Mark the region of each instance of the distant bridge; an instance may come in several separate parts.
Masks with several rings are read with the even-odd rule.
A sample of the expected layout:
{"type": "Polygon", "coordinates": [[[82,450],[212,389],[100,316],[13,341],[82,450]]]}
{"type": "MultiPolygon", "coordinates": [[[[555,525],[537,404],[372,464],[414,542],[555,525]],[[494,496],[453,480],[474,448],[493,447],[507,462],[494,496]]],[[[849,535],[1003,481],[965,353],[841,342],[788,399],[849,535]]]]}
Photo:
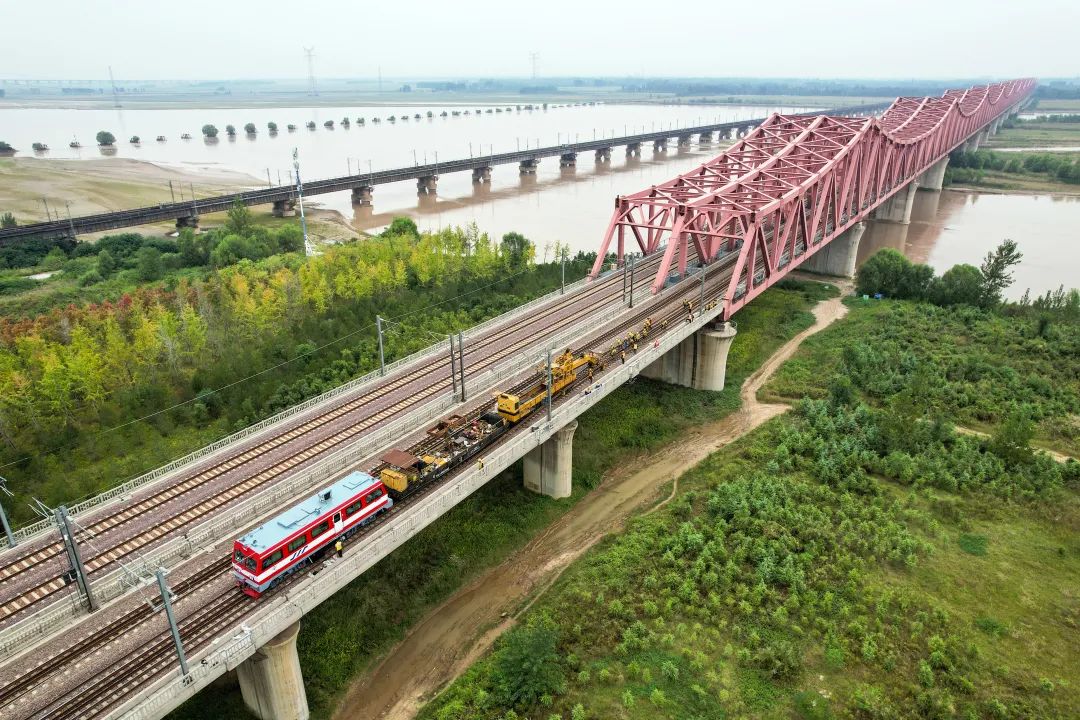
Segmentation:
{"type": "MultiPolygon", "coordinates": [[[[663,149],[674,138],[680,145],[689,144],[695,135],[703,142],[746,134],[766,120],[762,118],[665,130],[522,150],[304,182],[302,188],[304,196],[352,190],[355,203],[370,204],[374,185],[415,180],[421,193],[435,193],[438,176],[445,173],[472,171],[474,181],[483,182],[490,180],[492,166],[517,163],[522,173],[534,173],[539,162],[545,158],[558,157],[562,166],[574,165],[579,153],[594,152],[598,160],[609,161],[612,148],[625,146],[628,154],[640,154],[641,145],[652,143],[656,149],[663,149]]],[[[297,197],[297,188],[291,184],[267,188],[71,218],[28,224],[0,230],[0,245],[31,237],[67,237],[165,221],[176,221],[178,227],[197,226],[200,214],[223,212],[238,201],[248,206],[272,204],[276,214],[292,213],[297,197]]],[[[867,116],[885,110],[888,102],[839,108],[831,112],[838,115],[867,116]]]]}

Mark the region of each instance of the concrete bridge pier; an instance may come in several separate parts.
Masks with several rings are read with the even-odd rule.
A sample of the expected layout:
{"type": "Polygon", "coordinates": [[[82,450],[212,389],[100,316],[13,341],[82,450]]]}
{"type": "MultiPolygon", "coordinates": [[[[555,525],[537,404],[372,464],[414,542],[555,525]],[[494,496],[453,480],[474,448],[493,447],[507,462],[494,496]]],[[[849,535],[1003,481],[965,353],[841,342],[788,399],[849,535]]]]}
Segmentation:
{"type": "Polygon", "coordinates": [[[373,203],[373,188],[370,186],[360,186],[352,189],[352,202],[354,205],[358,205],[370,207],[373,203]]]}
{"type": "Polygon", "coordinates": [[[565,153],[560,156],[560,168],[571,168],[576,167],[576,163],[577,153],[565,153]]]}
{"type": "Polygon", "coordinates": [[[244,703],[252,713],[262,720],[308,720],[309,710],[296,645],[299,621],[284,630],[237,667],[237,674],[244,703]]]}
{"type": "Polygon", "coordinates": [[[666,152],[667,148],[667,139],[659,139],[654,141],[653,145],[653,149],[654,153],[661,152],[666,152]]]}
{"type": "Polygon", "coordinates": [[[938,191],[942,190],[944,174],[948,164],[949,157],[947,155],[930,167],[917,178],[918,189],[928,191],[938,191]]]}
{"type": "Polygon", "coordinates": [[[677,147],[681,149],[690,147],[693,138],[689,135],[680,135],[677,139],[677,147]]]}
{"type": "Polygon", "coordinates": [[[605,162],[610,162],[612,149],[610,147],[606,148],[600,148],[595,151],[595,162],[600,163],[605,162]]]}
{"type": "Polygon", "coordinates": [[[686,387],[703,390],[721,391],[725,385],[726,363],[730,346],[736,334],[736,325],[731,322],[722,322],[712,329],[703,329],[687,338],[644,369],[641,373],[644,377],[686,387]]]}
{"type": "Polygon", "coordinates": [[[711,144],[713,140],[713,133],[710,131],[701,132],[698,139],[699,144],[711,144]]]}
{"type": "Polygon", "coordinates": [[[175,226],[178,232],[179,231],[186,228],[189,228],[197,230],[199,226],[199,215],[190,215],[182,217],[176,219],[175,226]]]}
{"type": "Polygon", "coordinates": [[[293,217],[296,213],[295,209],[296,201],[290,198],[291,199],[279,200],[273,201],[272,213],[274,217],[293,217]]]}
{"type": "Polygon", "coordinates": [[[417,183],[417,191],[419,195],[436,194],[437,190],[437,176],[432,175],[418,178],[417,183]]]}
{"type": "Polygon", "coordinates": [[[911,213],[918,184],[918,180],[913,180],[876,208],[874,212],[874,219],[884,221],[906,224],[910,223],[911,213]]]}
{"type": "Polygon", "coordinates": [[[536,173],[539,162],[539,159],[534,158],[521,161],[519,164],[519,173],[523,175],[531,175],[536,173]]]}
{"type": "Polygon", "coordinates": [[[575,420],[563,427],[547,440],[524,455],[524,486],[528,490],[557,499],[569,497],[572,491],[572,456],[573,436],[579,423],[575,420]]]}
{"type": "Polygon", "coordinates": [[[632,156],[639,157],[641,153],[641,145],[640,141],[635,143],[628,143],[626,146],[626,156],[632,156]]]}
{"type": "Polygon", "coordinates": [[[851,278],[855,278],[856,263],[860,242],[866,227],[865,222],[859,222],[852,226],[825,246],[821,248],[801,265],[800,269],[813,273],[832,276],[851,278]]]}
{"type": "Polygon", "coordinates": [[[490,166],[486,167],[474,168],[472,172],[472,183],[490,183],[491,181],[492,168],[490,166]]]}

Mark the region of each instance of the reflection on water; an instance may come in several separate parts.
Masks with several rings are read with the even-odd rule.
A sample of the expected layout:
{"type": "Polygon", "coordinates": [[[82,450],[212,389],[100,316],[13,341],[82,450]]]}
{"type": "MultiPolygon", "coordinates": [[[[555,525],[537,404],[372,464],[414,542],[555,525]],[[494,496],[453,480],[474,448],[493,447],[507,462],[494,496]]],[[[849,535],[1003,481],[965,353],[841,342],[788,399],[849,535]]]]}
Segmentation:
{"type": "Polygon", "coordinates": [[[1008,195],[946,191],[941,193],[918,192],[913,206],[911,223],[907,225],[884,222],[871,222],[860,243],[857,263],[861,264],[881,248],[895,248],[915,262],[927,263],[940,273],[958,263],[966,263],[978,266],[987,253],[1005,239],[1015,240],[1025,256],[1014,272],[1014,282],[1006,295],[1016,300],[1029,288],[1034,296],[1059,286],[1076,287],[1080,282],[1080,198],[1063,196],[1008,195]]]}

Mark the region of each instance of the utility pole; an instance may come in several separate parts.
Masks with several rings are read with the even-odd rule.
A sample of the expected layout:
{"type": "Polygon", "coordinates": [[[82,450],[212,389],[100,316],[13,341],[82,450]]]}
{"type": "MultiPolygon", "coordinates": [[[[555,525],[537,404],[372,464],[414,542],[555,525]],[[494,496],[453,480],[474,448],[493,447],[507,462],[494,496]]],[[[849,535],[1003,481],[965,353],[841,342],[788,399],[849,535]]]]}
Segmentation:
{"type": "Polygon", "coordinates": [[[66,209],[69,222],[69,228],[72,240],[76,239],[76,234],[75,229],[73,224],[73,220],[70,211],[70,204],[67,200],[65,203],[66,209]]]}
{"type": "Polygon", "coordinates": [[[310,257],[315,253],[309,239],[303,202],[303,188],[300,173],[300,169],[298,157],[298,150],[294,146],[293,155],[293,164],[295,172],[296,186],[301,218],[302,230],[304,238],[305,250],[305,254],[310,257]]]}
{"type": "Polygon", "coordinates": [[[177,202],[176,201],[175,193],[173,185],[172,180],[169,180],[168,183],[169,183],[171,198],[173,203],[177,202]]]}
{"type": "Polygon", "coordinates": [[[266,168],[267,177],[268,181],[268,188],[272,188],[273,186],[271,178],[270,169],[266,168]]]}
{"type": "Polygon", "coordinates": [[[380,365],[380,376],[385,375],[384,348],[382,322],[382,318],[378,315],[376,316],[378,336],[379,359],[380,365]]]}
{"type": "Polygon", "coordinates": [[[458,394],[458,388],[454,341],[453,334],[450,334],[449,338],[450,348],[450,371],[453,388],[453,396],[456,398],[458,394]]]}
{"type": "Polygon", "coordinates": [[[309,95],[314,96],[318,95],[314,70],[314,47],[304,47],[304,51],[307,59],[309,86],[309,95]]]}
{"type": "Polygon", "coordinates": [[[44,205],[46,212],[47,217],[47,221],[52,221],[52,216],[46,198],[42,196],[42,201],[44,205]]]}
{"type": "Polygon", "coordinates": [[[532,51],[529,55],[531,64],[532,72],[532,80],[536,81],[537,77],[537,73],[538,63],[540,55],[539,52],[532,51]]]}
{"type": "Polygon", "coordinates": [[[71,572],[81,592],[85,598],[89,612],[94,612],[98,607],[91,588],[74,534],[67,513],[66,507],[58,506],[54,511],[55,519],[63,542],[65,546],[71,567],[71,572]]]}
{"type": "Polygon", "coordinates": [[[458,367],[460,378],[461,402],[466,402],[466,391],[464,365],[465,367],[464,358],[463,333],[459,331],[458,336],[458,342],[459,360],[458,367]]]}
{"type": "Polygon", "coordinates": [[[702,262],[701,269],[701,285],[700,294],[699,313],[699,317],[704,315],[705,295],[706,265],[702,262]]]}
{"type": "MultiPolygon", "coordinates": [[[[3,527],[9,547],[14,548],[17,543],[2,504],[0,502],[0,523],[3,527]]],[[[6,489],[6,480],[0,476],[0,491],[12,498],[12,494],[6,489]]]]}
{"type": "Polygon", "coordinates": [[[119,99],[118,90],[114,79],[113,72],[111,65],[109,67],[109,74],[112,93],[115,108],[120,108],[121,104],[119,99]]]}
{"type": "Polygon", "coordinates": [[[565,274],[566,256],[566,252],[563,250],[561,260],[561,290],[560,294],[565,294],[565,274]]]}
{"type": "Polygon", "coordinates": [[[161,595],[162,602],[175,646],[182,673],[185,677],[189,674],[189,670],[179,630],[172,606],[172,592],[168,587],[165,580],[166,570],[160,567],[156,572],[156,576],[161,595]]]}
{"type": "Polygon", "coordinates": [[[634,301],[634,255],[629,256],[630,264],[630,276],[629,299],[629,308],[632,309],[634,301]]]}

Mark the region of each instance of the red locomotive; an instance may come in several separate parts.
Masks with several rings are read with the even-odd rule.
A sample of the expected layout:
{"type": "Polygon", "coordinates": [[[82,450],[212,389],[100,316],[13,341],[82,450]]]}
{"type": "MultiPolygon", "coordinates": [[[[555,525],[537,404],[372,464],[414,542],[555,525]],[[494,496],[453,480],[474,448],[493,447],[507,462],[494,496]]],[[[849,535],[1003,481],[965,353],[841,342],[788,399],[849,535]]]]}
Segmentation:
{"type": "Polygon", "coordinates": [[[394,504],[382,481],[362,472],[353,472],[322,491],[268,521],[235,541],[232,565],[234,576],[245,594],[256,598],[287,575],[306,564],[338,539],[347,537],[394,504]]]}

